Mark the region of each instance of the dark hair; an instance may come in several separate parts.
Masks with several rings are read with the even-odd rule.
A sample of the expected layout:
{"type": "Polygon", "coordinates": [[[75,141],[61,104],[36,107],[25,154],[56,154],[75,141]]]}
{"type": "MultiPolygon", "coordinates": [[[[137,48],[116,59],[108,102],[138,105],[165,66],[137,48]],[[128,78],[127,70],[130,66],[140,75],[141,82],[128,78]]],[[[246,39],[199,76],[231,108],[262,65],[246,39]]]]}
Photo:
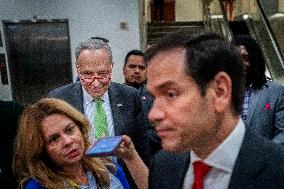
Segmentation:
{"type": "Polygon", "coordinates": [[[225,39],[218,35],[213,33],[206,33],[194,36],[184,32],[179,32],[170,34],[159,41],[148,49],[145,54],[145,58],[147,63],[156,55],[160,52],[169,51],[177,48],[181,48],[186,50],[186,61],[185,63],[186,71],[195,81],[199,88],[201,95],[204,96],[208,85],[214,78],[217,73],[223,71],[227,73],[230,77],[232,82],[232,111],[237,114],[241,113],[243,101],[244,85],[244,68],[241,59],[240,54],[236,50],[233,45],[226,41],[225,39]]]}
{"type": "Polygon", "coordinates": [[[249,36],[245,35],[238,35],[234,37],[233,43],[235,46],[239,46],[243,45],[246,49],[248,53],[248,55],[250,66],[250,72],[247,73],[250,74],[246,77],[250,78],[253,90],[257,90],[262,88],[265,84],[267,81],[265,74],[265,69],[266,62],[263,55],[262,51],[259,45],[254,39],[249,36]]]}
{"type": "Polygon", "coordinates": [[[91,37],[91,39],[96,39],[104,41],[106,43],[110,42],[109,41],[108,39],[101,37],[95,36],[97,37],[91,37]]]}
{"type": "Polygon", "coordinates": [[[128,52],[125,58],[124,63],[124,65],[125,67],[128,61],[128,58],[132,55],[140,56],[144,57],[144,53],[140,50],[132,50],[128,52]]]}

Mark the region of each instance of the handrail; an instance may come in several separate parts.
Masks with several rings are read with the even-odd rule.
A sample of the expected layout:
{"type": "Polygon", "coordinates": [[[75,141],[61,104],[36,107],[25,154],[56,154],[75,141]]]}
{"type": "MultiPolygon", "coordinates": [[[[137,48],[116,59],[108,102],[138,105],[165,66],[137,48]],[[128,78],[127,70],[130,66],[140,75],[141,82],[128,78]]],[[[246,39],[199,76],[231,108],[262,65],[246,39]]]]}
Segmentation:
{"type": "Polygon", "coordinates": [[[219,1],[219,5],[221,8],[222,13],[224,16],[224,24],[225,28],[224,26],[225,31],[224,32],[224,36],[227,37],[228,40],[231,41],[232,41],[233,37],[233,35],[229,25],[228,19],[226,15],[227,15],[225,9],[224,4],[221,2],[224,0],[219,0],[218,3],[219,1]]]}
{"type": "Polygon", "coordinates": [[[274,49],[276,53],[278,59],[281,64],[283,69],[284,69],[284,65],[283,56],[280,50],[279,50],[280,48],[277,42],[276,42],[274,34],[271,27],[269,23],[269,21],[260,2],[259,0],[256,0],[258,6],[261,13],[262,18],[264,22],[264,24],[270,39],[272,43],[274,49]]]}

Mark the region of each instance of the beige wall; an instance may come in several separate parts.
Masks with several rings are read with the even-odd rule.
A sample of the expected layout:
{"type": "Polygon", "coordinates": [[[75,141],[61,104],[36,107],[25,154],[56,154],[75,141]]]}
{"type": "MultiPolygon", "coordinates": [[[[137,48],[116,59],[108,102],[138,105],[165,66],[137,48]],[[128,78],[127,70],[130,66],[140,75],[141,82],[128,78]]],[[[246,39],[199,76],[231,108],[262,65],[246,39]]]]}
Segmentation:
{"type": "Polygon", "coordinates": [[[176,21],[202,21],[202,5],[201,0],[176,0],[175,9],[175,13],[176,21]]]}
{"type": "Polygon", "coordinates": [[[280,12],[284,13],[284,0],[279,0],[278,12],[280,12]]]}

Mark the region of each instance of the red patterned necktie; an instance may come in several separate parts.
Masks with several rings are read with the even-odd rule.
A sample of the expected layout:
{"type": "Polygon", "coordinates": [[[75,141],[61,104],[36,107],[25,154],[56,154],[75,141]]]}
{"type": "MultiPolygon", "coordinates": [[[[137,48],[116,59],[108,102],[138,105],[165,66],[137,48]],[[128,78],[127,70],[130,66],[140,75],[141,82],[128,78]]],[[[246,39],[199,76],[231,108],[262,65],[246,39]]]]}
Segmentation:
{"type": "Polygon", "coordinates": [[[204,163],[205,162],[200,161],[196,161],[193,163],[194,177],[194,182],[192,186],[192,189],[204,189],[204,179],[207,174],[211,168],[211,167],[204,163]]]}

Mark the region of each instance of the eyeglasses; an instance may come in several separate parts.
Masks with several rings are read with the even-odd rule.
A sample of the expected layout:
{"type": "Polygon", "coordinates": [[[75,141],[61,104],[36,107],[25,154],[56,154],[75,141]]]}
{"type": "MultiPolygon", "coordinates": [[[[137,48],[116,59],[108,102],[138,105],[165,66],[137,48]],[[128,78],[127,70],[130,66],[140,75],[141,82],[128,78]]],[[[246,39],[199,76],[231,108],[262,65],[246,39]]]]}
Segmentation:
{"type": "Polygon", "coordinates": [[[81,81],[87,83],[91,83],[97,79],[98,81],[102,83],[106,83],[111,79],[110,74],[110,72],[103,72],[103,73],[87,74],[79,74],[79,77],[81,81]]]}

